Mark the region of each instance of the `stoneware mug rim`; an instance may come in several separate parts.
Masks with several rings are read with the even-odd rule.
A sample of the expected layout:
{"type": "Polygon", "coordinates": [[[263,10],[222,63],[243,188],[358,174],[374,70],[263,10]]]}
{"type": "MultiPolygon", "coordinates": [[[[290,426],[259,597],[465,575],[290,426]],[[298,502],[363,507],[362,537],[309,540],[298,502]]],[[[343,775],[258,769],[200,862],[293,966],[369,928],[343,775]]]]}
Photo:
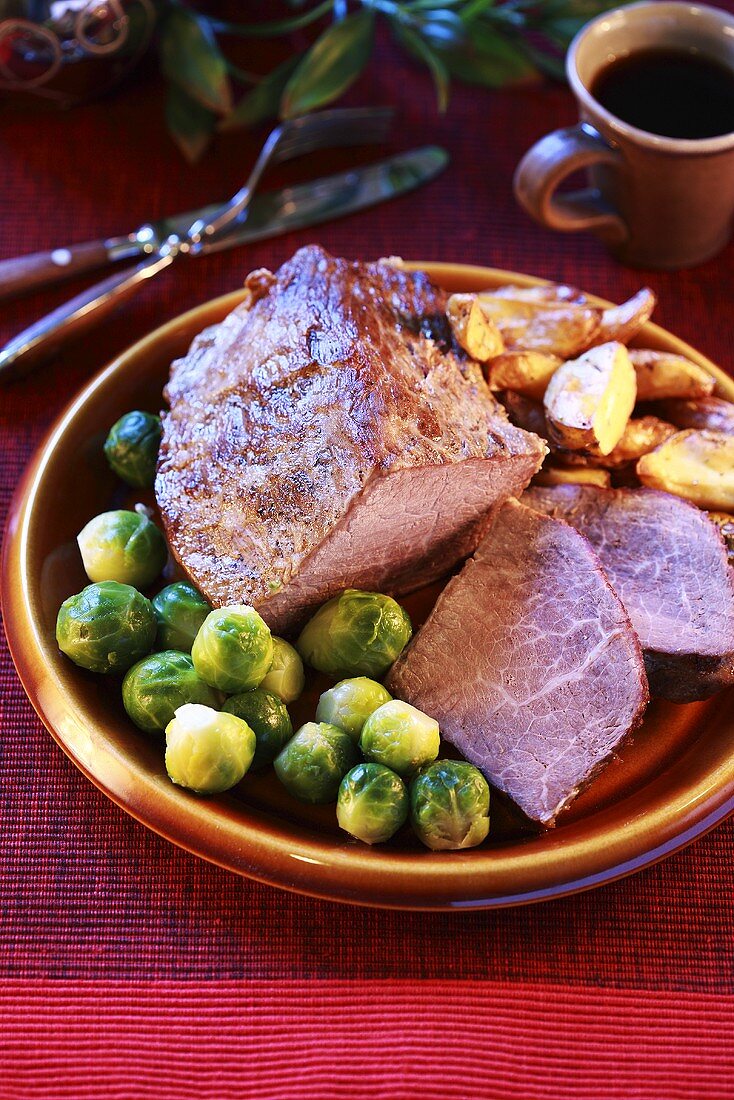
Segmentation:
{"type": "Polygon", "coordinates": [[[605,22],[635,17],[634,13],[649,10],[657,15],[686,13],[694,19],[703,17],[719,22],[725,34],[731,36],[734,56],[734,15],[713,6],[685,2],[681,0],[640,0],[634,3],[605,12],[591,20],[576,34],[569,47],[566,59],[566,73],[569,84],[577,99],[590,114],[606,124],[612,134],[662,153],[685,155],[707,155],[719,153],[734,147],[734,131],[713,137],[698,139],[671,138],[640,129],[627,123],[606,109],[593,95],[580,76],[577,65],[579,53],[587,39],[605,22]]]}

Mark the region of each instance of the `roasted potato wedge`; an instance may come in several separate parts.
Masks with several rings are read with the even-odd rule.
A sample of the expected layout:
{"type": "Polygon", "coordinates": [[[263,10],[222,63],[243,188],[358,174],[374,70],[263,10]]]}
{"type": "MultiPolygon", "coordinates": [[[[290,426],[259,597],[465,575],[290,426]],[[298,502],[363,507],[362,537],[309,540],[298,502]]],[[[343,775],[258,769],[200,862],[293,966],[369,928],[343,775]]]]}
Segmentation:
{"type": "Polygon", "coordinates": [[[549,381],[562,361],[558,356],[534,351],[514,351],[504,353],[492,359],[488,365],[488,382],[492,390],[511,390],[525,395],[533,399],[542,400],[549,381]]]}
{"type": "Polygon", "coordinates": [[[702,368],[686,358],[675,354],[647,349],[629,349],[629,354],[637,376],[637,391],[638,401],[657,400],[671,398],[699,398],[712,394],[715,387],[715,379],[702,368]]]}
{"type": "Polygon", "coordinates": [[[577,359],[565,362],[553,375],[545,394],[544,406],[550,441],[565,450],[608,455],[621,439],[635,404],[636,392],[636,378],[627,350],[620,342],[610,342],[588,350],[577,359]]]}
{"type": "Polygon", "coordinates": [[[506,410],[509,419],[514,425],[527,431],[532,432],[544,439],[548,440],[548,430],[543,404],[514,391],[509,390],[494,394],[506,410]]]}
{"type": "Polygon", "coordinates": [[[656,449],[639,459],[636,468],[639,479],[645,486],[663,490],[688,499],[702,508],[717,511],[734,511],[734,436],[707,430],[687,429],[672,436],[656,449]]]}
{"type": "Polygon", "coordinates": [[[594,307],[563,303],[528,301],[499,297],[483,292],[476,296],[485,315],[498,326],[508,351],[537,351],[558,356],[562,359],[571,358],[592,343],[599,327],[602,311],[594,307]]]}
{"type": "Polygon", "coordinates": [[[504,341],[496,324],[484,314],[474,294],[454,294],[449,297],[446,310],[447,316],[453,333],[460,346],[476,361],[484,363],[504,352],[504,341]]]}
{"type": "Polygon", "coordinates": [[[611,485],[611,476],[608,470],[590,466],[567,467],[551,466],[545,466],[533,477],[533,484],[545,486],[551,486],[567,484],[589,484],[608,489],[611,485]]]}
{"type": "Polygon", "coordinates": [[[538,286],[522,287],[511,285],[506,285],[491,291],[484,292],[489,296],[500,298],[507,298],[517,301],[548,303],[563,303],[585,304],[587,300],[584,294],[571,286],[560,284],[547,284],[538,286]]]}
{"type": "Polygon", "coordinates": [[[613,470],[629,465],[654,449],[677,432],[676,427],[650,415],[645,417],[629,420],[618,443],[608,454],[590,456],[577,452],[557,452],[561,460],[571,465],[591,465],[613,470]]]}
{"type": "Polygon", "coordinates": [[[721,512],[709,512],[708,516],[716,525],[719,529],[726,547],[729,564],[734,566],[734,515],[721,512]]]}
{"type": "Polygon", "coordinates": [[[648,288],[643,288],[629,300],[619,305],[604,310],[601,317],[599,328],[593,339],[593,345],[614,341],[627,344],[650,318],[657,302],[655,294],[648,288]]]}
{"type": "Polygon", "coordinates": [[[734,436],[734,403],[714,396],[709,396],[696,400],[670,399],[658,402],[652,407],[654,412],[680,429],[700,429],[721,432],[734,436]]]}

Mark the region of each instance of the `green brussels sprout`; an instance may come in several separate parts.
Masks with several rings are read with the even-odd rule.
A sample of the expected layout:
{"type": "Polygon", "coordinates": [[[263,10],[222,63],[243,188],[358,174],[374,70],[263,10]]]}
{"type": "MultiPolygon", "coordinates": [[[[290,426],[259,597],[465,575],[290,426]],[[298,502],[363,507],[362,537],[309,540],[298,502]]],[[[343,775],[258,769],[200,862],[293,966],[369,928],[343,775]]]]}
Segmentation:
{"type": "Polygon", "coordinates": [[[410,778],[422,767],[435,759],[441,746],[438,722],[409,704],[396,699],[379,706],[367,719],[362,729],[359,744],[365,758],[385,765],[405,778],[410,778]]]}
{"type": "Polygon", "coordinates": [[[274,769],[282,784],[291,795],[304,802],[315,804],[332,802],[336,799],[342,778],[358,761],[358,752],[349,735],[337,727],[329,724],[310,722],[302,726],[274,760],[274,769]]]}
{"type": "Polygon", "coordinates": [[[122,694],[123,704],[128,715],[137,727],[147,732],[164,730],[180,707],[188,703],[196,703],[217,708],[220,702],[220,695],[200,679],[195,672],[191,658],[185,653],[170,650],[150,655],[139,661],[128,670],[122,684],[122,694]]]}
{"type": "Polygon", "coordinates": [[[158,624],[157,645],[162,649],[174,649],[181,652],[190,653],[194,639],[204,620],[211,610],[211,606],[192,584],[186,582],[176,582],[164,588],[151,600],[158,624]]]}
{"type": "Polygon", "coordinates": [[[407,820],[410,803],[408,792],[402,780],[395,772],[381,764],[373,763],[362,763],[350,770],[340,784],[337,803],[337,818],[339,826],[348,833],[367,844],[381,843],[390,839],[407,820]]]}
{"type": "Polygon", "coordinates": [[[119,510],[99,514],[82,529],[77,538],[85,570],[90,580],[95,582],[115,581],[141,588],[145,587],[155,579],[165,566],[167,558],[167,546],[162,532],[143,512],[119,510]]]}
{"type": "Polygon", "coordinates": [[[258,687],[272,664],[273,646],[270,630],[255,609],[246,605],[234,605],[214,610],[208,614],[194,639],[191,654],[198,675],[207,683],[230,695],[258,687]]]}
{"type": "Polygon", "coordinates": [[[255,733],[256,745],[252,768],[258,768],[271,763],[280,751],[293,735],[293,729],[290,717],[283,701],[274,694],[259,688],[230,697],[224,704],[222,710],[236,715],[248,723],[255,733]]]}
{"type": "Polygon", "coordinates": [[[260,685],[261,688],[276,695],[286,704],[294,702],[299,698],[303,691],[305,684],[305,677],[303,663],[296,649],[282,638],[273,635],[272,641],[274,649],[272,663],[270,669],[260,685]]]}
{"type": "Polygon", "coordinates": [[[207,706],[195,703],[187,703],[180,707],[166,729],[166,746],[165,761],[167,773],[174,784],[188,788],[199,794],[219,793],[229,789],[241,781],[251,764],[255,749],[255,734],[245,721],[232,714],[220,712],[207,706]]]}
{"type": "Polygon", "coordinates": [[[90,585],[63,602],[58,614],[56,628],[56,640],[61,651],[79,666],[98,673],[123,672],[152,649],[155,638],[155,617],[150,602],[131,586],[110,581],[90,585]]]}
{"type": "Polygon", "coordinates": [[[362,675],[377,679],[384,675],[400,654],[411,637],[412,629],[408,615],[390,596],[348,589],[325,603],[306,625],[296,643],[296,647],[304,660],[315,669],[338,678],[351,677],[362,675]]]}
{"type": "Polygon", "coordinates": [[[150,488],[154,483],[159,446],[162,432],[160,417],[146,412],[132,411],[122,416],[112,427],[104,445],[104,452],[110,466],[117,475],[130,486],[138,488],[150,488]]]}
{"type": "Polygon", "coordinates": [[[357,677],[341,681],[320,696],[316,714],[316,721],[329,723],[344,729],[357,743],[365,721],[379,707],[393,698],[390,694],[380,683],[366,677],[357,677]]]}
{"type": "Polygon", "coordinates": [[[434,850],[450,850],[472,847],[481,843],[488,836],[490,791],[487,782],[477,768],[464,761],[440,760],[422,770],[412,784],[410,792],[412,825],[417,835],[425,845],[434,850]]]}

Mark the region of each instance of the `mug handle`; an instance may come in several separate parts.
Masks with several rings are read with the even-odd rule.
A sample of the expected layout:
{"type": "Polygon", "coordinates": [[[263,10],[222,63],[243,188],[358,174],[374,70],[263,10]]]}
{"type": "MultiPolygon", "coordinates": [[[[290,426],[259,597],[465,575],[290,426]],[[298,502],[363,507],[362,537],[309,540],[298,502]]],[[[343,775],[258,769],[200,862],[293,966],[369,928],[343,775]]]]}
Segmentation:
{"type": "Polygon", "coordinates": [[[525,155],[518,166],[514,179],[515,197],[534,219],[549,228],[562,231],[595,231],[607,241],[619,244],[627,238],[628,230],[620,215],[605,201],[598,190],[593,188],[557,195],[556,190],[562,181],[574,171],[596,163],[606,163],[619,167],[622,162],[620,153],[606,142],[594,127],[586,122],[555,131],[541,138],[525,155]]]}

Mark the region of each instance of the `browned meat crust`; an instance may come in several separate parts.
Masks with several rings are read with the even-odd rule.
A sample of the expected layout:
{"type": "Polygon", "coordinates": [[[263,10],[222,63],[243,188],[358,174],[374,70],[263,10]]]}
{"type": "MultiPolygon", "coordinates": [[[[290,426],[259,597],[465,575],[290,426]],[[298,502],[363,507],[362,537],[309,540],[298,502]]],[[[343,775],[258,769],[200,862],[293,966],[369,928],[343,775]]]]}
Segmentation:
{"type": "Polygon", "coordinates": [[[248,281],[252,296],[220,324],[198,335],[186,356],[172,365],[155,491],[172,550],[190,577],[216,606],[241,601],[256,605],[276,630],[292,630],[313,607],[346,586],[374,587],[400,594],[436,578],[473,550],[485,528],[492,505],[523,488],[542,461],[544,444],[510,424],[490,394],[477,365],[465,359],[452,343],[444,315],[445,295],[423,274],[410,274],[387,262],[364,265],[333,258],[318,247],[301,250],[274,275],[258,271],[248,281]]]}

